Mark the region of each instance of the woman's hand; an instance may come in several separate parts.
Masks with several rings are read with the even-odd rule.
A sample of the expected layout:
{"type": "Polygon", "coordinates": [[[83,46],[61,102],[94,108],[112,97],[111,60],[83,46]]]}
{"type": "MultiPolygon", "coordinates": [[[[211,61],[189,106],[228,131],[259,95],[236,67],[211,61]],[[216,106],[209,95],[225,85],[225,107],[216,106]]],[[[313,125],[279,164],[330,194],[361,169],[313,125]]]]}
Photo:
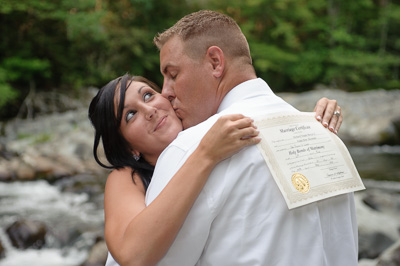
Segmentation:
{"type": "Polygon", "coordinates": [[[231,156],[246,146],[253,145],[258,143],[262,140],[258,136],[259,132],[253,122],[253,120],[240,114],[233,114],[220,117],[210,130],[207,133],[203,138],[199,146],[206,154],[211,159],[217,163],[231,156]]]}
{"type": "Polygon", "coordinates": [[[329,127],[329,130],[337,134],[339,130],[343,120],[343,115],[341,111],[341,109],[338,105],[336,100],[330,100],[324,97],[323,96],[317,103],[314,109],[316,119],[322,123],[325,127],[329,127]]]}

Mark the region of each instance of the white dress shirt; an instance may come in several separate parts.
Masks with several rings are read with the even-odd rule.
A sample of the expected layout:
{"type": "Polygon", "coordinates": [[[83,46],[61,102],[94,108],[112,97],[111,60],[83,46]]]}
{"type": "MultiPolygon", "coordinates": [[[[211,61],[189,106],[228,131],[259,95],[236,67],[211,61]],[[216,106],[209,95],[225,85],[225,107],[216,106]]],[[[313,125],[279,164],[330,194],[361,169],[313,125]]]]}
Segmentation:
{"type": "MultiPolygon", "coordinates": [[[[357,226],[353,194],[345,194],[297,208],[289,210],[261,154],[255,145],[244,149],[233,156],[219,163],[211,173],[207,182],[192,208],[173,244],[158,265],[178,266],[201,265],[286,266],[348,266],[357,265],[358,249],[357,226]]],[[[181,132],[159,157],[152,180],[146,194],[146,204],[148,205],[154,200],[185,161],[196,148],[204,135],[221,115],[231,113],[239,113],[252,117],[275,112],[298,111],[275,95],[262,79],[254,79],[238,85],[226,95],[219,108],[218,114],[198,125],[181,132]]]]}

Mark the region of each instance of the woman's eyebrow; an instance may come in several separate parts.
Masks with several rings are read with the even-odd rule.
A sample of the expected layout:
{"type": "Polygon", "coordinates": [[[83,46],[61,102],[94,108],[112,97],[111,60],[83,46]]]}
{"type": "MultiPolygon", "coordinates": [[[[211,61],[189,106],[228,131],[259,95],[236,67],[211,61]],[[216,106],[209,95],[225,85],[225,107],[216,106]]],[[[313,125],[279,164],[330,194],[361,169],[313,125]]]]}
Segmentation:
{"type": "Polygon", "coordinates": [[[138,91],[138,94],[141,94],[141,90],[146,87],[148,86],[145,85],[141,87],[140,87],[138,91]]]}
{"type": "MultiPolygon", "coordinates": [[[[138,94],[141,94],[142,89],[148,87],[147,85],[145,85],[141,86],[138,90],[138,94]]],[[[124,109],[128,108],[129,107],[131,106],[128,104],[126,105],[124,105],[124,109]]]]}

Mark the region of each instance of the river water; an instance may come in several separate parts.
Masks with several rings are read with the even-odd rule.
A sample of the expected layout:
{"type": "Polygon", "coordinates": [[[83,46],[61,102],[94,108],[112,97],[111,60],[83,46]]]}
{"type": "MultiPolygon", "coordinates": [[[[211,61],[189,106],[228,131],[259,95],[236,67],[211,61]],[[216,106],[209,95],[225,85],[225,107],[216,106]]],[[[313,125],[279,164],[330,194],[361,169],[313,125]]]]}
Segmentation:
{"type": "Polygon", "coordinates": [[[89,248],[92,246],[96,235],[101,234],[104,224],[104,219],[102,207],[92,201],[88,194],[80,193],[62,192],[60,187],[50,184],[42,179],[37,181],[5,183],[0,183],[0,239],[6,250],[6,258],[0,261],[0,265],[10,266],[14,265],[19,266],[28,265],[32,266],[39,265],[37,266],[49,265],[53,266],[80,265],[87,257],[89,248]],[[46,246],[40,250],[29,249],[24,251],[13,248],[9,242],[4,232],[5,228],[17,220],[24,219],[44,222],[49,230],[46,236],[46,246]],[[64,236],[65,241],[60,241],[60,236],[64,236]],[[71,234],[76,237],[68,239],[71,234]]]}
{"type": "MultiPolygon", "coordinates": [[[[103,207],[98,200],[103,196],[101,191],[97,198],[85,193],[64,192],[60,186],[50,184],[43,180],[27,182],[0,183],[0,239],[6,250],[6,258],[0,260],[0,265],[9,266],[21,266],[25,265],[36,266],[50,265],[55,266],[80,265],[87,257],[89,249],[92,245],[96,235],[101,235],[104,225],[103,207]],[[4,231],[6,227],[22,218],[33,220],[37,220],[45,222],[51,232],[46,235],[46,246],[40,250],[29,249],[24,251],[13,248],[9,242],[4,231]],[[55,237],[76,231],[76,237],[62,242],[55,237]]],[[[400,181],[400,146],[379,146],[374,147],[348,147],[361,177],[365,179],[400,181]]]]}
{"type": "Polygon", "coordinates": [[[396,181],[400,182],[400,146],[376,146],[372,147],[349,147],[350,152],[361,177],[365,179],[396,181]]]}

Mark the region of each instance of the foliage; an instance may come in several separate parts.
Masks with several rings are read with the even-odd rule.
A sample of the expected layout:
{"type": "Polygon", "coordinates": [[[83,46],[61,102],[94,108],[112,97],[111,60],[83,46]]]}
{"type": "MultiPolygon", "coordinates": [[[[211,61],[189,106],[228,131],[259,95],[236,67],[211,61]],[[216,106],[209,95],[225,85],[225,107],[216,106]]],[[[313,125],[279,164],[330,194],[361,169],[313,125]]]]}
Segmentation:
{"type": "MultiPolygon", "coordinates": [[[[90,86],[101,87],[110,80],[128,72],[138,75],[144,75],[162,85],[162,78],[159,72],[158,52],[151,42],[156,33],[167,28],[184,15],[199,9],[213,9],[230,15],[238,22],[248,39],[257,73],[267,81],[275,91],[299,91],[311,89],[317,82],[351,91],[381,88],[397,90],[400,86],[399,74],[400,60],[400,4],[392,0],[361,0],[357,1],[339,0],[215,0],[83,0],[76,1],[62,0],[0,0],[0,107],[0,118],[5,116],[3,110],[17,110],[9,105],[19,105],[32,87],[38,90],[57,88],[78,90],[90,86]]],[[[10,112],[8,116],[16,115],[10,112]]]]}
{"type": "Polygon", "coordinates": [[[5,69],[0,68],[0,96],[1,94],[0,101],[0,107],[6,104],[7,102],[12,101],[17,97],[17,92],[11,87],[7,81],[7,75],[5,69]]]}
{"type": "Polygon", "coordinates": [[[238,21],[249,41],[252,52],[254,63],[259,75],[269,81],[275,90],[288,90],[292,91],[310,89],[317,83],[321,83],[347,90],[364,90],[380,88],[393,89],[400,87],[399,73],[400,57],[399,49],[400,37],[400,4],[390,0],[364,0],[356,1],[334,0],[250,0],[234,1],[212,0],[213,8],[226,13],[238,21]]]}

